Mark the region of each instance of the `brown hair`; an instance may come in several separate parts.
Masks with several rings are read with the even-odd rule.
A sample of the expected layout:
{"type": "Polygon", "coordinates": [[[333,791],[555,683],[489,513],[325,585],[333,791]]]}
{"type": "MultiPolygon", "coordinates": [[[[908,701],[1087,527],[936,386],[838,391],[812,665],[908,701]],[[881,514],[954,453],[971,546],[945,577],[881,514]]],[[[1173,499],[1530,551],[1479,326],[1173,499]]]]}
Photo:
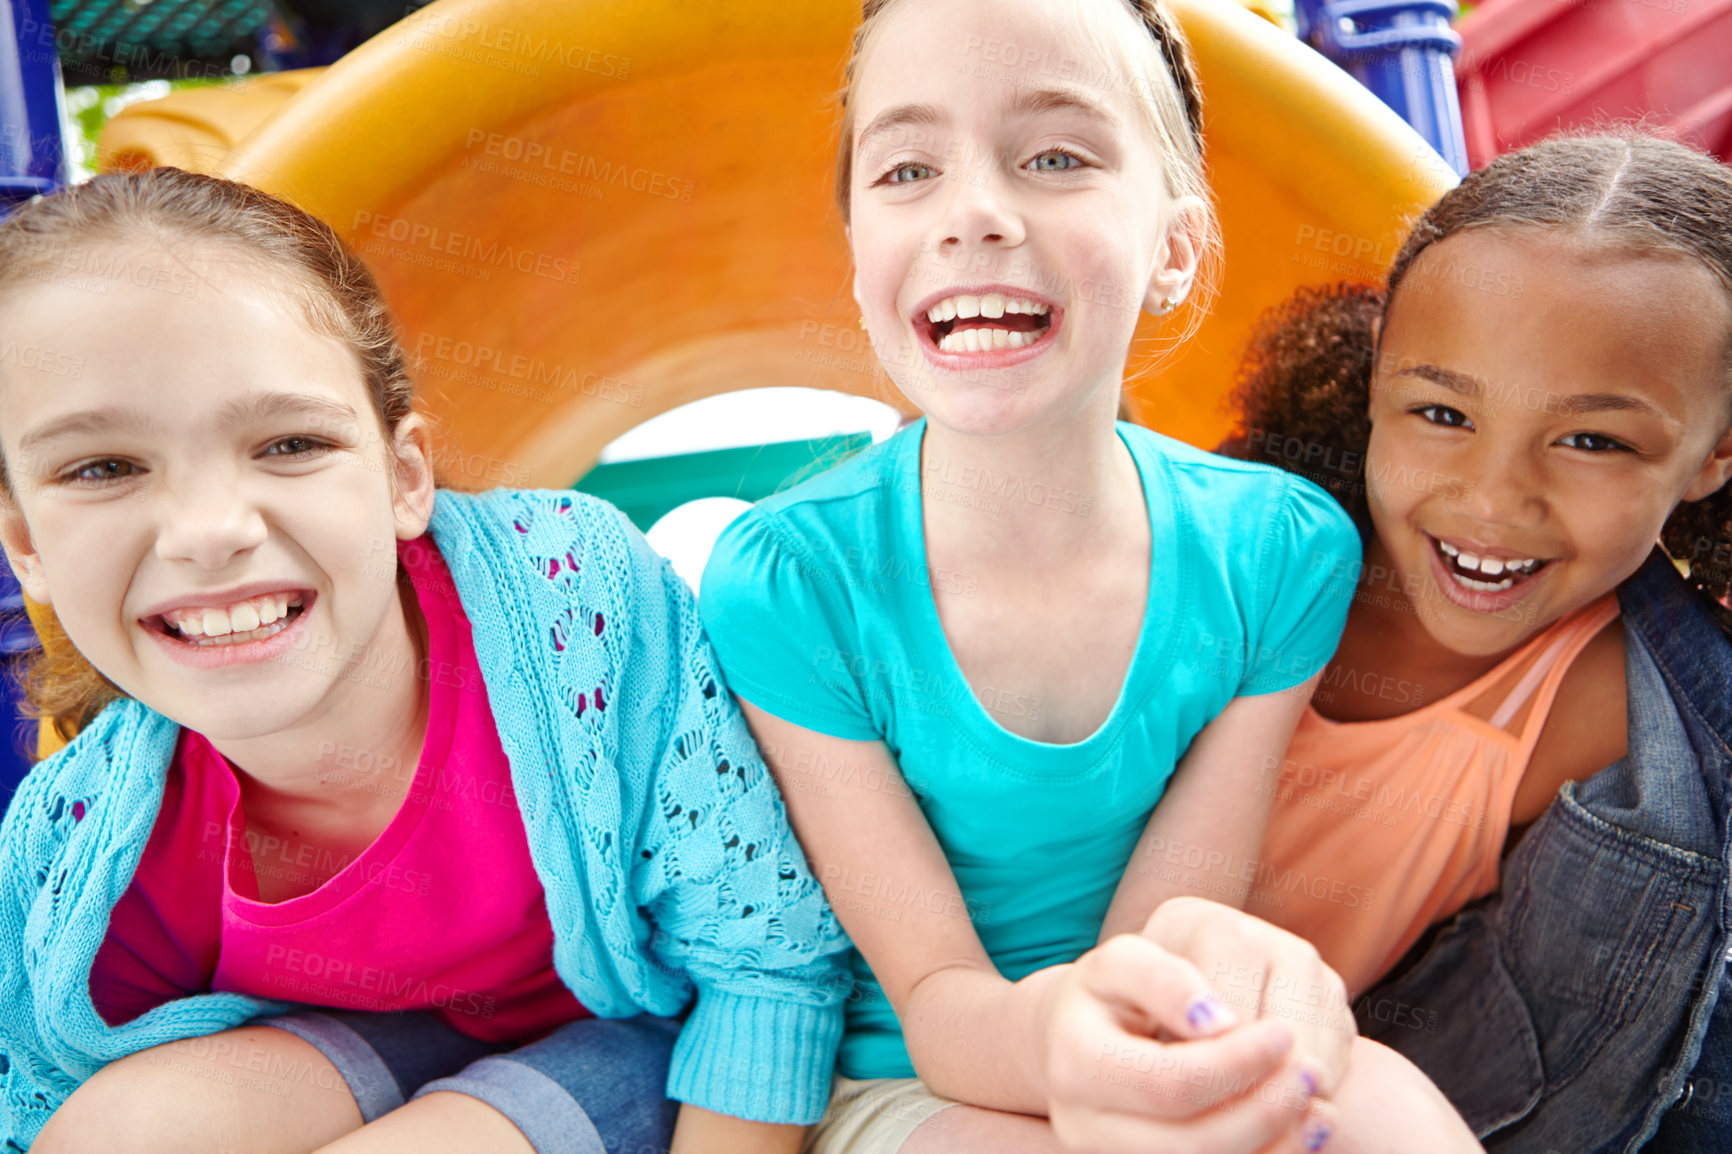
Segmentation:
{"type": "MultiPolygon", "coordinates": [[[[1161,149],[1167,192],[1173,197],[1193,196],[1203,203],[1199,265],[1195,288],[1180,307],[1196,302],[1200,307],[1188,309],[1187,326],[1178,339],[1183,340],[1201,322],[1214,289],[1221,245],[1219,226],[1205,172],[1203,142],[1203,103],[1190,46],[1165,0],[1123,0],[1148,33],[1159,54],[1160,66],[1147,69],[1148,75],[1133,85],[1161,149]]],[[[851,95],[878,21],[898,0],[863,0],[861,22],[855,33],[839,100],[842,111],[836,170],[835,193],[844,221],[850,217],[855,118],[851,95]]]]}
{"type": "MultiPolygon", "coordinates": [[[[1259,319],[1233,397],[1241,416],[1239,427],[1219,451],[1251,459],[1268,458],[1323,485],[1353,514],[1367,540],[1372,535],[1364,492],[1365,454],[1370,435],[1369,402],[1377,332],[1396,290],[1420,253],[1432,244],[1473,228],[1548,229],[1591,244],[1687,256],[1706,267],[1732,296],[1732,170],[1685,145],[1641,133],[1602,133],[1559,136],[1496,158],[1441,198],[1415,225],[1390,268],[1385,288],[1351,284],[1305,289],[1259,319]]],[[[1661,540],[1671,557],[1688,565],[1690,583],[1715,604],[1732,595],[1732,483],[1704,499],[1678,504],[1665,523],[1661,540]]],[[[1728,425],[1732,425],[1732,333],[1727,334],[1728,425]]]]}
{"type": "MultiPolygon", "coordinates": [[[[406,356],[397,338],[380,289],[368,269],[327,224],[291,204],[243,184],[166,167],[133,173],[107,173],[55,194],[26,203],[0,225],[0,299],[58,274],[55,265],[75,270],[74,275],[115,270],[117,263],[93,254],[146,241],[218,244],[268,270],[300,307],[310,328],[347,346],[354,355],[374,409],[389,439],[413,406],[413,387],[406,356]]],[[[78,653],[49,609],[37,621],[44,648],[27,661],[20,674],[29,703],[40,716],[51,718],[65,738],[88,723],[105,705],[125,694],[78,653]]],[[[0,500],[14,500],[8,469],[0,458],[0,500]]]]}

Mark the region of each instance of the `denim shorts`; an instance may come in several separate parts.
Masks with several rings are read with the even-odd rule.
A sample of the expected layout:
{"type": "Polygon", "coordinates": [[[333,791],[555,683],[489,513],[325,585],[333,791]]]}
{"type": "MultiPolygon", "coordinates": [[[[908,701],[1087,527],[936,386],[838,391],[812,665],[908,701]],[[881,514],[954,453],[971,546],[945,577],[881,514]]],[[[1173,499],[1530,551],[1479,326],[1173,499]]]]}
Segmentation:
{"type": "Polygon", "coordinates": [[[490,1043],[468,1037],[426,1011],[383,1013],[311,1008],[286,1015],[255,1019],[247,1024],[278,1027],[306,1040],[331,1061],[351,1091],[366,1123],[417,1097],[437,1091],[456,1091],[482,1100],[510,1119],[540,1154],[648,1154],[668,1151],[679,1104],[664,1096],[672,1049],[682,1022],[645,1014],[629,1019],[579,1018],[528,1044],[490,1043]]]}

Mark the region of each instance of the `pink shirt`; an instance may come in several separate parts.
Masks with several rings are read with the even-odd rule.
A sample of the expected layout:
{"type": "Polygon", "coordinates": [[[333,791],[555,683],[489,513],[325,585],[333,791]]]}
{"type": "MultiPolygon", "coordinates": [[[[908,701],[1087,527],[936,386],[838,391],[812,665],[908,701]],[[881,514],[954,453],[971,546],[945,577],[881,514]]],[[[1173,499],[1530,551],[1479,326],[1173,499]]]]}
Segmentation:
{"type": "MultiPolygon", "coordinates": [[[[552,965],[552,930],[465,615],[443,560],[427,536],[398,545],[428,630],[428,659],[417,673],[429,688],[429,719],[424,748],[412,778],[403,766],[379,765],[365,752],[338,747],[320,753],[331,777],[404,797],[395,816],[372,843],[350,861],[328,848],[249,835],[234,768],[201,735],[183,730],[166,782],[163,803],[133,881],[115,908],[90,976],[91,997],[104,1020],[115,1026],[173,998],[205,991],[234,992],[343,1009],[378,1011],[429,1009],[468,1036],[491,1041],[526,1041],[588,1013],[560,980],[552,965]],[[275,903],[259,901],[255,870],[283,871],[282,877],[336,874],[308,893],[275,903]]],[[[390,676],[391,671],[360,669],[356,676],[390,676]]]]}

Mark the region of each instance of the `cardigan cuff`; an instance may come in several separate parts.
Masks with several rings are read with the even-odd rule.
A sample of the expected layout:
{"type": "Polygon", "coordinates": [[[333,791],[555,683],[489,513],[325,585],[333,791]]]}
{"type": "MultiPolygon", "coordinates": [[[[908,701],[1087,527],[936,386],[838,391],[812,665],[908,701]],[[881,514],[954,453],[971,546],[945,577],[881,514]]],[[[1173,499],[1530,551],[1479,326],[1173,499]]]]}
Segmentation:
{"type": "Polygon", "coordinates": [[[746,996],[703,987],[674,1047],[667,1088],[668,1097],[715,1112],[753,1121],[805,1125],[821,1120],[828,1106],[832,1074],[843,1027],[843,1005],[815,1006],[774,998],[746,996]]]}

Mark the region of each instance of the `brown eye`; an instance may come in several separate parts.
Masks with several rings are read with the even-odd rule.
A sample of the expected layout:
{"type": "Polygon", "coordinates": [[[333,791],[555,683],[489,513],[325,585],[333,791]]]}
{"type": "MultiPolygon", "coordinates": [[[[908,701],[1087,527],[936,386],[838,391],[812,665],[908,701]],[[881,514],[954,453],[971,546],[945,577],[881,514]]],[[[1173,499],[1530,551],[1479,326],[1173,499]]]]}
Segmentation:
{"type": "Polygon", "coordinates": [[[1630,447],[1608,436],[1594,433],[1577,433],[1561,438],[1559,443],[1590,453],[1623,452],[1633,451],[1630,447]]]}
{"type": "Polygon", "coordinates": [[[292,436],[280,439],[266,448],[265,453],[269,455],[296,457],[306,456],[328,446],[325,442],[307,436],[292,436]]]}
{"type": "Polygon", "coordinates": [[[129,461],[111,459],[92,462],[79,466],[66,475],[69,480],[84,482],[100,482],[110,480],[123,479],[143,472],[129,461]]]}
{"type": "Polygon", "coordinates": [[[1432,404],[1415,408],[1411,411],[1419,415],[1428,422],[1446,427],[1459,428],[1472,428],[1472,422],[1460,411],[1445,405],[1432,404]]]}

